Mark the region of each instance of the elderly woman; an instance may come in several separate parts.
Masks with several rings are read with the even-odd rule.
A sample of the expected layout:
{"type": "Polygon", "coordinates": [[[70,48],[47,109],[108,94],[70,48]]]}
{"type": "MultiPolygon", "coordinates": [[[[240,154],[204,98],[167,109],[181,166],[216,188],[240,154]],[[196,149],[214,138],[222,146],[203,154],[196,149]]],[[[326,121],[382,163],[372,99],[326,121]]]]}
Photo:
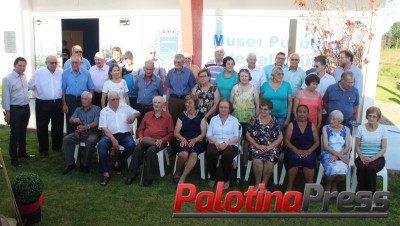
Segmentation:
{"type": "Polygon", "coordinates": [[[199,154],[204,151],[205,147],[205,141],[204,139],[206,134],[207,126],[204,113],[203,113],[196,109],[196,107],[198,100],[197,96],[193,94],[188,94],[185,99],[186,99],[185,103],[186,111],[182,112],[178,117],[174,132],[174,135],[177,141],[175,147],[178,153],[178,157],[176,165],[176,172],[173,178],[175,183],[184,183],[186,178],[196,163],[199,154]]]}
{"type": "Polygon", "coordinates": [[[284,73],[280,66],[277,66],[272,69],[270,77],[272,78],[267,82],[265,82],[262,86],[261,92],[263,97],[272,101],[274,108],[271,113],[271,115],[277,118],[279,122],[282,131],[289,123],[292,106],[292,91],[291,87],[289,83],[283,80],[284,73]]]}
{"type": "Polygon", "coordinates": [[[229,99],[233,86],[237,84],[237,73],[238,72],[234,71],[235,62],[233,58],[229,56],[228,56],[223,59],[223,63],[224,71],[217,75],[216,83],[220,93],[221,99],[229,99]]]}
{"type": "Polygon", "coordinates": [[[315,150],[319,147],[320,141],[318,130],[314,124],[308,120],[309,116],[309,108],[305,105],[298,105],[296,109],[295,116],[297,120],[290,123],[285,133],[285,137],[284,141],[288,149],[285,153],[284,161],[285,167],[288,172],[288,191],[293,190],[293,183],[298,172],[299,167],[303,167],[303,173],[307,183],[313,183],[314,171],[313,171],[315,164],[316,159],[316,155],[315,150]]]}
{"type": "Polygon", "coordinates": [[[230,114],[233,112],[233,107],[228,99],[221,99],[218,105],[219,114],[213,117],[210,122],[207,132],[207,138],[209,142],[207,149],[207,159],[208,170],[210,175],[209,186],[214,187],[216,182],[217,166],[219,155],[221,155],[221,164],[223,168],[223,173],[224,189],[228,189],[232,166],[232,162],[234,158],[238,153],[238,146],[237,146],[239,139],[239,123],[237,119],[230,114]]]}
{"type": "Polygon", "coordinates": [[[338,110],[333,110],[329,116],[330,124],[324,126],[322,132],[323,149],[321,153],[321,162],[325,170],[325,174],[327,175],[327,183],[324,191],[337,191],[337,187],[338,183],[342,181],[347,173],[349,169],[349,153],[351,141],[350,138],[350,129],[340,123],[344,122],[343,121],[343,116],[342,112],[338,110]]]}
{"type": "Polygon", "coordinates": [[[377,172],[383,169],[385,165],[385,161],[384,154],[386,152],[387,142],[387,136],[385,128],[377,122],[381,119],[381,112],[379,108],[375,107],[369,107],[366,112],[367,123],[358,127],[356,135],[355,146],[358,156],[355,161],[355,164],[357,168],[357,176],[358,190],[363,191],[372,191],[374,194],[376,190],[376,184],[377,172]]]}
{"type": "Polygon", "coordinates": [[[218,103],[220,99],[220,95],[216,85],[210,83],[211,75],[210,71],[207,69],[203,69],[199,71],[197,78],[198,80],[198,84],[194,86],[192,90],[192,94],[198,95],[197,96],[199,100],[197,105],[197,109],[201,112],[205,114],[205,118],[207,119],[211,119],[211,118],[214,114],[217,108],[217,103],[218,103]]]}
{"type": "Polygon", "coordinates": [[[106,105],[106,100],[107,94],[109,91],[113,91],[117,92],[120,98],[121,102],[122,103],[126,103],[124,104],[130,105],[128,94],[128,88],[125,80],[122,79],[121,74],[121,67],[116,64],[112,64],[109,68],[109,73],[108,71],[109,76],[109,80],[106,81],[103,86],[101,102],[101,106],[103,109],[106,105]]]}
{"type": "Polygon", "coordinates": [[[259,190],[260,184],[264,184],[266,188],[269,179],[273,171],[274,164],[276,164],[279,158],[282,148],[281,146],[283,138],[278,120],[273,116],[271,114],[273,107],[272,101],[266,99],[262,99],[260,104],[259,115],[251,118],[250,120],[246,137],[250,143],[249,151],[252,155],[253,161],[253,171],[255,178],[255,190],[259,190]]]}
{"type": "Polygon", "coordinates": [[[316,126],[319,132],[322,125],[322,97],[316,90],[318,86],[320,81],[319,77],[315,74],[309,74],[305,80],[306,88],[299,90],[294,101],[293,110],[294,115],[296,119],[296,113],[298,105],[305,105],[309,108],[308,120],[312,122],[316,126]]]}

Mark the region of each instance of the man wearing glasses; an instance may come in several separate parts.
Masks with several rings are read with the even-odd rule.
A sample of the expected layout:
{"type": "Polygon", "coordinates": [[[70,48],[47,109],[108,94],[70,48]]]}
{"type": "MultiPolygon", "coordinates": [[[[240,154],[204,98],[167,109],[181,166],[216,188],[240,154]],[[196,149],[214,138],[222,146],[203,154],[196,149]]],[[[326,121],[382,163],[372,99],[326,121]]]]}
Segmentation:
{"type": "Polygon", "coordinates": [[[117,174],[120,174],[128,158],[133,152],[135,145],[131,132],[131,124],[140,116],[139,112],[133,109],[128,105],[124,104],[120,104],[120,97],[116,91],[110,91],[107,95],[109,102],[107,106],[100,111],[99,129],[101,129],[104,135],[99,142],[97,148],[98,148],[99,162],[99,171],[103,174],[99,185],[106,186],[111,178],[108,165],[109,161],[109,156],[108,151],[112,148],[118,151],[120,146],[125,147],[118,159],[113,168],[117,174]]]}
{"type": "Polygon", "coordinates": [[[58,62],[56,56],[50,55],[45,59],[46,67],[37,70],[32,76],[28,84],[28,88],[34,91],[36,96],[35,107],[36,122],[38,143],[39,143],[39,151],[42,156],[48,156],[49,145],[48,130],[48,125],[51,120],[51,130],[52,150],[57,152],[61,151],[63,135],[64,115],[62,109],[62,71],[57,68],[58,62]]]}
{"type": "MultiPolygon", "coordinates": [[[[154,62],[154,70],[153,74],[160,78],[164,85],[164,83],[166,79],[166,74],[167,76],[166,70],[159,59],[156,58],[156,50],[154,46],[149,46],[147,49],[145,62],[146,61],[150,61],[149,60],[154,62]]],[[[145,71],[141,68],[140,67],[138,74],[140,76],[144,75],[145,73],[145,71]]]]}
{"type": "MultiPolygon", "coordinates": [[[[78,45],[76,45],[72,47],[72,55],[77,55],[79,56],[81,61],[80,66],[81,69],[84,69],[89,70],[91,67],[91,65],[89,61],[85,58],[84,58],[82,54],[83,54],[82,47],[78,45]]],[[[66,61],[64,65],[64,69],[72,68],[71,67],[71,61],[70,59],[66,61]]]]}
{"type": "Polygon", "coordinates": [[[266,80],[269,81],[270,79],[270,75],[272,70],[275,66],[279,66],[282,67],[283,70],[287,69],[287,66],[284,64],[286,59],[285,55],[286,54],[282,52],[278,52],[275,59],[275,63],[274,64],[268,65],[264,67],[264,71],[266,76],[266,80]]]}
{"type": "Polygon", "coordinates": [[[289,68],[283,69],[284,73],[283,81],[284,81],[288,82],[291,86],[292,90],[292,94],[293,98],[295,98],[299,89],[300,89],[305,79],[306,75],[306,73],[299,67],[300,57],[297,53],[292,53],[289,58],[289,68]]]}

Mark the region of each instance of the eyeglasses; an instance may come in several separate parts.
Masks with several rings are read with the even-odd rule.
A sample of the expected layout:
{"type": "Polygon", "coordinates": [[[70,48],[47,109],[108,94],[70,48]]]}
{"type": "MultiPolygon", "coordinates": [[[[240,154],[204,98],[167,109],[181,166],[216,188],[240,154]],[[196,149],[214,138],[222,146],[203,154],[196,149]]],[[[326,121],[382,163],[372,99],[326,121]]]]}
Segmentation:
{"type": "Polygon", "coordinates": [[[275,59],[281,60],[285,60],[287,58],[283,57],[278,57],[275,59]]]}
{"type": "Polygon", "coordinates": [[[182,64],[184,62],[180,61],[174,61],[174,64],[182,64]]]}
{"type": "Polygon", "coordinates": [[[121,99],[119,98],[114,98],[109,100],[114,102],[115,101],[119,101],[121,99]]]}
{"type": "Polygon", "coordinates": [[[277,73],[274,75],[282,75],[283,77],[284,73],[277,73]]]}
{"type": "Polygon", "coordinates": [[[157,52],[149,52],[149,54],[155,54],[157,52]]]}
{"type": "Polygon", "coordinates": [[[299,61],[299,59],[289,59],[292,61],[299,61]]]}
{"type": "Polygon", "coordinates": [[[55,65],[59,62],[46,62],[52,65],[55,65]]]}
{"type": "Polygon", "coordinates": [[[75,51],[75,53],[82,53],[82,51],[75,51]]]}

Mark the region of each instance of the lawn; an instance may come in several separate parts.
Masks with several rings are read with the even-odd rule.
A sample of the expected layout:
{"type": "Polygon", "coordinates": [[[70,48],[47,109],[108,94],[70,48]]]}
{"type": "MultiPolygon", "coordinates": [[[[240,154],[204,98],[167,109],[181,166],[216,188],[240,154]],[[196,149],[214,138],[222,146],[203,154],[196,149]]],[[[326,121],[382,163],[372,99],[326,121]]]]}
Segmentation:
{"type": "Polygon", "coordinates": [[[400,103],[400,50],[394,49],[385,49],[381,51],[381,52],[378,76],[377,88],[376,95],[376,99],[389,103],[400,103]]]}
{"type": "MultiPolygon", "coordinates": [[[[31,160],[22,159],[23,168],[17,168],[11,167],[8,151],[8,128],[0,128],[0,149],[7,167],[8,175],[11,180],[19,173],[26,171],[37,173],[43,180],[45,185],[44,194],[45,200],[42,206],[42,221],[39,225],[149,225],[262,225],[292,225],[323,226],[334,225],[397,225],[400,220],[400,197],[398,192],[394,192],[390,197],[389,218],[377,219],[280,219],[235,219],[231,218],[225,219],[178,219],[172,218],[173,208],[175,197],[175,186],[172,181],[172,174],[173,166],[166,167],[166,177],[160,178],[157,172],[156,180],[151,187],[140,187],[137,180],[130,186],[125,185],[126,169],[121,176],[114,174],[108,186],[104,187],[99,186],[100,175],[97,171],[97,159],[94,155],[90,174],[83,174],[76,170],[67,175],[61,175],[64,165],[64,154],[51,152],[49,157],[45,158],[38,156],[31,160]]],[[[0,170],[0,213],[10,216],[14,216],[10,195],[6,187],[3,170],[0,170]]],[[[210,190],[207,186],[207,182],[200,179],[199,168],[197,165],[187,181],[195,184],[198,190],[210,190]]],[[[27,140],[29,153],[37,154],[37,141],[35,132],[29,132],[27,140]]],[[[400,179],[395,175],[389,175],[389,190],[397,190],[400,179]]],[[[236,185],[232,186],[231,190],[238,190],[245,191],[252,182],[252,174],[251,181],[244,183],[243,187],[236,185]]],[[[194,203],[182,205],[182,212],[195,212],[194,203]]],[[[310,212],[320,212],[322,203],[318,202],[311,205],[310,212]]],[[[285,187],[269,185],[267,190],[285,190],[285,187]]],[[[301,191],[304,179],[300,176],[297,182],[297,189],[301,191]]],[[[335,202],[330,202],[329,212],[339,212],[333,210],[335,202]]],[[[378,179],[380,188],[382,182],[378,179]]]]}

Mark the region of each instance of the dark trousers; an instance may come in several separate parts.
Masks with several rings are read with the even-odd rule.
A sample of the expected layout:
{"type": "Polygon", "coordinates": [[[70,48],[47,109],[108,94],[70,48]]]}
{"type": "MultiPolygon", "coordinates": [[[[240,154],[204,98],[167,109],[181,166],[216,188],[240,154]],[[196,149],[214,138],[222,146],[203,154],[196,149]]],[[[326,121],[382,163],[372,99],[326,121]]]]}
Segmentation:
{"type": "Polygon", "coordinates": [[[138,169],[141,161],[143,158],[143,156],[146,152],[145,163],[146,181],[151,182],[154,180],[154,175],[153,171],[154,167],[154,162],[157,158],[157,153],[162,150],[166,147],[167,143],[163,143],[159,149],[156,145],[155,145],[144,147],[143,145],[139,144],[136,146],[134,151],[132,155],[132,160],[129,167],[128,178],[136,178],[138,173],[138,169]]]}
{"type": "Polygon", "coordinates": [[[30,110],[29,105],[21,105],[23,106],[15,105],[10,105],[10,128],[9,153],[12,161],[18,161],[18,155],[23,155],[26,151],[26,137],[27,127],[29,120],[30,114],[30,110]]]}
{"type": "MultiPolygon", "coordinates": [[[[141,117],[137,118],[137,122],[138,128],[140,124],[146,113],[154,110],[153,105],[146,105],[140,104],[136,104],[136,107],[138,108],[134,108],[134,109],[139,111],[141,115],[139,116],[141,117]]],[[[132,103],[131,104],[132,106],[132,103]]]]}
{"type": "MultiPolygon", "coordinates": [[[[173,119],[174,126],[176,124],[179,114],[185,110],[185,98],[178,98],[170,96],[168,102],[168,110],[173,119]]],[[[169,141],[169,146],[171,149],[171,154],[175,155],[174,154],[176,153],[176,150],[174,149],[176,141],[176,138],[174,138],[169,141]]]]}
{"type": "Polygon", "coordinates": [[[64,137],[64,148],[66,165],[71,165],[75,163],[74,154],[76,145],[79,145],[80,141],[85,143],[85,147],[84,160],[83,165],[86,167],[90,166],[92,153],[98,141],[101,136],[101,132],[85,132],[77,133],[79,132],[74,132],[64,137]]]}
{"type": "Polygon", "coordinates": [[[61,99],[53,100],[44,100],[36,99],[36,109],[35,107],[36,118],[37,134],[39,145],[39,153],[48,153],[49,147],[48,129],[48,125],[51,119],[51,128],[52,150],[60,150],[62,147],[63,131],[64,119],[64,115],[62,109],[62,103],[61,99]]]}
{"type": "Polygon", "coordinates": [[[216,180],[217,166],[219,155],[222,155],[220,160],[223,170],[223,180],[226,182],[230,180],[231,173],[232,169],[232,165],[233,159],[237,156],[238,152],[238,148],[237,147],[233,145],[229,145],[226,149],[222,151],[218,151],[215,145],[210,143],[209,143],[207,147],[207,160],[208,170],[210,175],[210,179],[212,180],[216,180]]]}
{"type": "Polygon", "coordinates": [[[357,168],[357,178],[358,190],[361,191],[372,191],[373,195],[376,191],[376,185],[377,173],[381,170],[382,170],[385,165],[385,158],[381,157],[372,162],[371,162],[367,165],[363,164],[360,158],[361,157],[357,157],[355,161],[355,164],[357,168]]]}
{"type": "Polygon", "coordinates": [[[67,134],[69,134],[76,131],[76,125],[69,123],[69,121],[76,108],[80,107],[81,105],[81,97],[79,96],[69,95],[65,95],[65,100],[68,107],[68,111],[66,114],[67,130],[67,134]]]}
{"type": "Polygon", "coordinates": [[[101,102],[102,92],[94,92],[93,95],[92,100],[92,104],[95,105],[99,106],[101,109],[101,102]]]}

